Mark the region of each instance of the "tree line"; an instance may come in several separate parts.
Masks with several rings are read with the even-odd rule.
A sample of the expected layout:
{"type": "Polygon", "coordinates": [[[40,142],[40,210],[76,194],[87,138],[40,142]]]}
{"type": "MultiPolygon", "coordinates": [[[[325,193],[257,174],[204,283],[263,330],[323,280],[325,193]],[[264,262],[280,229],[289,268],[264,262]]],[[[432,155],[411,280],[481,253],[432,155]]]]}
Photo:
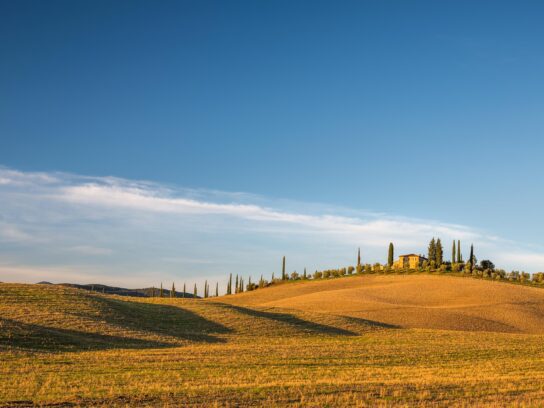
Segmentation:
{"type": "MultiPolygon", "coordinates": [[[[460,274],[489,279],[544,285],[544,272],[532,274],[521,271],[506,272],[505,270],[496,268],[493,262],[487,259],[478,262],[474,251],[474,247],[471,243],[469,257],[465,261],[461,252],[461,240],[453,240],[451,248],[451,260],[445,260],[443,245],[441,239],[432,237],[428,245],[426,257],[419,255],[421,260],[417,267],[413,268],[395,266],[394,254],[395,250],[393,242],[389,244],[387,254],[387,261],[384,265],[378,262],[373,264],[367,263],[362,263],[360,247],[358,248],[355,266],[347,266],[334,269],[316,270],[312,273],[308,273],[306,267],[300,275],[296,270],[288,274],[286,267],[286,256],[281,257],[281,274],[277,278],[273,272],[270,280],[264,279],[263,274],[256,283],[248,275],[247,280],[241,275],[229,274],[226,286],[225,295],[232,295],[293,281],[329,279],[353,275],[395,273],[412,273],[419,272],[460,274]]],[[[161,283],[160,289],[151,288],[151,297],[201,297],[206,298],[219,296],[219,283],[216,282],[213,295],[210,291],[210,285],[206,279],[201,292],[199,292],[196,284],[194,284],[192,296],[187,294],[185,282],[181,294],[176,293],[174,282],[170,291],[165,291],[161,283]]]]}

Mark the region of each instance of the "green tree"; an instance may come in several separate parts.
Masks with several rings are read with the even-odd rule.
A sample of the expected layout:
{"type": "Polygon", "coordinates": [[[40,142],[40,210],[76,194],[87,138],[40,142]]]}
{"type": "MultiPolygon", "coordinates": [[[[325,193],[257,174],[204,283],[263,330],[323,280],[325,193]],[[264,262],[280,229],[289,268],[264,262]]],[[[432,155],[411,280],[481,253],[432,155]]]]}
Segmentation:
{"type": "Polygon", "coordinates": [[[176,297],[176,292],[174,282],[172,284],[171,294],[170,292],[170,297],[172,298],[176,297]]]}
{"type": "Polygon", "coordinates": [[[442,265],[443,263],[443,249],[440,238],[438,238],[435,245],[435,262],[437,266],[438,267],[442,265]]]}
{"type": "Polygon", "coordinates": [[[186,290],[186,284],[184,281],[183,290],[182,297],[185,298],[186,290]]]}
{"type": "Polygon", "coordinates": [[[238,293],[239,291],[239,280],[238,275],[236,275],[235,284],[235,293],[238,293]]]}
{"type": "Polygon", "coordinates": [[[193,295],[195,299],[197,296],[197,286],[195,282],[194,286],[194,290],[193,295]]]}
{"type": "Polygon", "coordinates": [[[433,237],[429,244],[428,251],[428,257],[429,263],[434,262],[435,264],[436,258],[436,245],[435,238],[433,237]]]}
{"type": "Polygon", "coordinates": [[[286,280],[287,279],[286,270],[286,260],[285,256],[283,256],[282,263],[282,280],[286,280]]]}
{"type": "Polygon", "coordinates": [[[161,281],[160,294],[158,295],[162,298],[164,295],[163,290],[163,286],[161,281]]]}
{"type": "Polygon", "coordinates": [[[361,259],[360,248],[358,248],[357,264],[357,266],[360,266],[361,264],[361,259]]]}
{"type": "Polygon", "coordinates": [[[460,240],[458,240],[457,243],[457,263],[462,263],[463,260],[462,259],[461,249],[460,244],[460,240]]]}
{"type": "Polygon", "coordinates": [[[456,263],[456,244],[455,240],[453,240],[452,249],[452,253],[451,262],[452,264],[456,263]]]}
{"type": "Polygon", "coordinates": [[[216,282],[216,284],[215,297],[218,297],[219,296],[218,291],[218,282],[216,282]]]}
{"type": "Polygon", "coordinates": [[[207,280],[205,280],[204,289],[204,298],[207,298],[208,296],[208,285],[207,280]]]}
{"type": "Polygon", "coordinates": [[[229,280],[227,286],[227,295],[231,295],[232,293],[232,273],[230,273],[229,276],[229,280]]]}
{"type": "Polygon", "coordinates": [[[473,244],[471,244],[470,254],[469,259],[467,262],[468,271],[471,273],[472,273],[474,265],[474,253],[473,244]]]}
{"type": "Polygon", "coordinates": [[[302,279],[306,280],[307,278],[307,273],[306,268],[305,266],[303,275],[302,279]]]}
{"type": "Polygon", "coordinates": [[[393,265],[394,261],[394,247],[393,243],[391,243],[389,244],[388,257],[388,265],[391,267],[393,265]]]}

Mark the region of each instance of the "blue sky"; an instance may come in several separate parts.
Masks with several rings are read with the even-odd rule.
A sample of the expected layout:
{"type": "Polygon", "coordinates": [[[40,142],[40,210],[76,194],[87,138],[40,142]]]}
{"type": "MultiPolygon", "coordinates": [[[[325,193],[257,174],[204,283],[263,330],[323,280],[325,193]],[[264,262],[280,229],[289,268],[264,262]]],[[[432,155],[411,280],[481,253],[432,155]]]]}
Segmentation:
{"type": "Polygon", "coordinates": [[[54,275],[51,280],[106,280],[128,286],[175,277],[190,279],[218,278],[228,271],[259,274],[274,271],[283,252],[289,255],[293,269],[331,267],[349,262],[359,245],[372,261],[382,260],[382,242],[397,239],[399,250],[423,252],[432,234],[475,241],[481,253],[506,267],[534,271],[544,269],[542,164],[544,119],[544,31],[542,2],[458,1],[368,1],[324,2],[320,1],[230,2],[193,1],[45,2],[16,1],[0,3],[0,180],[0,280],[32,280],[39,275],[54,275]],[[120,196],[135,205],[127,208],[101,198],[104,186],[111,188],[121,195],[136,185],[136,196],[120,196]],[[199,211],[186,213],[187,198],[196,198],[199,211]],[[264,215],[241,216],[241,210],[256,211],[252,206],[266,210],[264,215]],[[206,212],[199,209],[204,205],[233,205],[206,212]]]}

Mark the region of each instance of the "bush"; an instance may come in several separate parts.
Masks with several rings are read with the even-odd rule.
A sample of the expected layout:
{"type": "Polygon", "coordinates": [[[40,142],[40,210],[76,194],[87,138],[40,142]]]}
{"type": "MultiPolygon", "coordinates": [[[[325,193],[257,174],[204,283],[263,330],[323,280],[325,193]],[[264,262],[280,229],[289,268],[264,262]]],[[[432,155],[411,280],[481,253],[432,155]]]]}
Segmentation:
{"type": "Polygon", "coordinates": [[[323,277],[323,273],[318,271],[315,271],[314,275],[314,279],[321,279],[323,277]]]}
{"type": "Polygon", "coordinates": [[[349,266],[347,269],[347,274],[351,275],[351,273],[352,275],[355,269],[353,266],[349,266]]]}
{"type": "Polygon", "coordinates": [[[363,266],[361,265],[357,265],[356,269],[356,273],[360,275],[361,274],[363,273],[363,266]]]}
{"type": "Polygon", "coordinates": [[[382,265],[379,263],[375,263],[373,266],[373,272],[376,273],[380,273],[382,270],[382,265]]]}
{"type": "Polygon", "coordinates": [[[365,264],[364,268],[364,272],[369,274],[372,273],[372,268],[370,264],[365,264]]]}
{"type": "Polygon", "coordinates": [[[539,273],[534,273],[532,277],[533,282],[541,284],[542,283],[544,283],[544,273],[542,272],[537,272],[539,273]]]}

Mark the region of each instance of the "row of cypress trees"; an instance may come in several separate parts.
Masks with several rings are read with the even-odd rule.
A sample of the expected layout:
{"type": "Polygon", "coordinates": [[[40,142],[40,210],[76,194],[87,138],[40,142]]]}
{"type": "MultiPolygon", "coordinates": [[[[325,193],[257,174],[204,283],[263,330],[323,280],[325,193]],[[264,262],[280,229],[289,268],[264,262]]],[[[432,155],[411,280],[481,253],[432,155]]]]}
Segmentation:
{"type": "MultiPolygon", "coordinates": [[[[234,282],[232,272],[229,276],[226,289],[226,294],[230,295],[265,287],[271,284],[289,280],[310,279],[312,274],[307,274],[306,268],[304,268],[304,273],[300,275],[294,272],[289,276],[286,271],[286,257],[282,256],[282,264],[281,279],[279,280],[274,278],[274,273],[272,273],[272,278],[270,283],[264,279],[262,274],[258,283],[252,282],[250,276],[246,285],[243,277],[236,274],[234,282]]],[[[368,270],[370,265],[363,266],[361,262],[361,251],[358,247],[356,268],[352,267],[335,270],[329,270],[321,272],[316,271],[313,275],[314,279],[318,277],[349,275],[355,272],[360,275],[368,270]]],[[[428,252],[428,260],[431,266],[438,267],[444,264],[443,253],[443,247],[440,238],[435,239],[434,236],[429,243],[428,252]]],[[[452,260],[451,264],[462,264],[463,260],[460,240],[454,240],[452,246],[452,260]]],[[[391,242],[388,247],[387,266],[391,268],[394,262],[394,244],[391,242]]],[[[475,262],[474,249],[472,244],[469,260],[464,265],[472,272],[475,262]]],[[[203,293],[204,298],[210,297],[210,286],[207,279],[204,284],[203,293]]],[[[177,297],[175,286],[173,282],[172,288],[168,295],[171,297],[177,297]]],[[[158,297],[165,297],[164,290],[161,282],[160,290],[158,292],[158,297]]],[[[193,297],[198,297],[198,290],[195,282],[193,290],[193,297]]],[[[216,281],[215,290],[215,297],[219,297],[219,286],[216,281]]],[[[183,290],[181,297],[185,297],[186,293],[186,284],[184,283],[183,290]]],[[[151,293],[152,298],[156,296],[154,286],[151,293]]]]}

